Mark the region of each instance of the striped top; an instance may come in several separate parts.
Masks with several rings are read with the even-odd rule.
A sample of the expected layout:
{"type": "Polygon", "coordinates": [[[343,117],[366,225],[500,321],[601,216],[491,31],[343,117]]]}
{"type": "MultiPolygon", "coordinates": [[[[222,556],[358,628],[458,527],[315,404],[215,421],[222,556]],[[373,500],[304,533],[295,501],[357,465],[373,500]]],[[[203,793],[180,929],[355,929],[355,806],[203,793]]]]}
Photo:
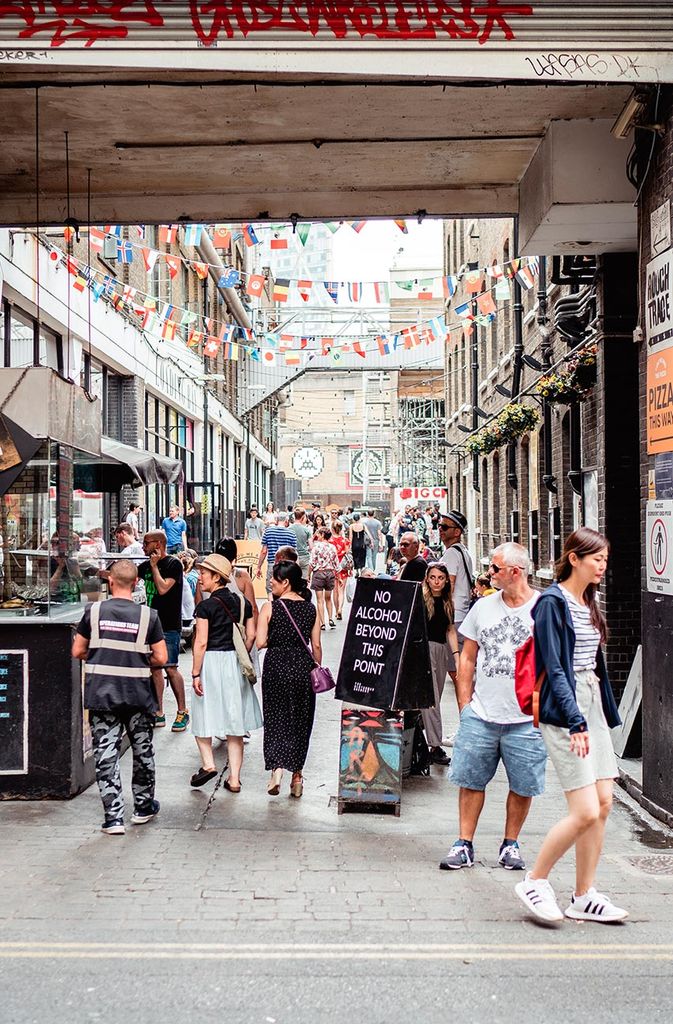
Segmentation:
{"type": "Polygon", "coordinates": [[[576,673],[581,671],[594,670],[596,666],[597,653],[600,640],[600,633],[591,622],[589,607],[579,602],[561,584],[560,589],[569,607],[576,636],[573,660],[573,669],[576,673]]]}

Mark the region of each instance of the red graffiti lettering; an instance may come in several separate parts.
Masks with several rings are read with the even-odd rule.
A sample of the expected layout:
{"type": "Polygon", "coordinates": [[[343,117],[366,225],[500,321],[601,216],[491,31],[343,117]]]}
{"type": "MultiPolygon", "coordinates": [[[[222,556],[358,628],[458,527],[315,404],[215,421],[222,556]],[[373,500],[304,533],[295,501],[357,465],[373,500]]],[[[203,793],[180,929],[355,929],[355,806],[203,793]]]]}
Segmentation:
{"type": "Polygon", "coordinates": [[[57,47],[72,40],[82,40],[87,48],[100,41],[126,38],[131,24],[141,22],[154,27],[161,27],[165,23],[152,2],[133,0],[129,2],[115,2],[111,0],[73,0],[73,2],[33,3],[0,3],[0,19],[13,16],[21,19],[26,26],[18,36],[23,39],[46,34],[51,36],[50,47],[57,47]]]}
{"type": "Polygon", "coordinates": [[[273,31],[288,31],[304,33],[315,36],[327,30],[334,38],[344,39],[352,32],[361,38],[396,39],[400,40],[449,38],[456,39],[473,39],[482,44],[489,40],[495,28],[499,28],[506,40],[515,38],[508,19],[533,15],[533,7],[529,4],[506,4],[496,0],[480,3],[463,2],[457,5],[424,2],[370,3],[355,4],[310,2],[242,3],[236,0],[207,2],[190,1],[193,28],[204,46],[213,46],[221,35],[230,39],[239,34],[246,38],[254,33],[273,31]]]}

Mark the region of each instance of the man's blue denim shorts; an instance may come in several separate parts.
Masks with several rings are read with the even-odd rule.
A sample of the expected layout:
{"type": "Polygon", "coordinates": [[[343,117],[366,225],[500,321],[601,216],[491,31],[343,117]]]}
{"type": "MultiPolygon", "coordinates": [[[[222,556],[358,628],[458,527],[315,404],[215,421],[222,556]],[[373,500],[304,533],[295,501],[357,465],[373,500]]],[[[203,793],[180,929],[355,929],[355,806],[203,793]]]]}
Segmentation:
{"type": "Polygon", "coordinates": [[[449,777],[453,783],[463,788],[483,791],[494,776],[500,761],[504,764],[511,791],[523,797],[532,797],[544,793],[547,752],[539,729],[534,728],[532,722],[500,724],[483,721],[468,704],[461,712],[459,728],[455,738],[449,777]]]}
{"type": "Polygon", "coordinates": [[[177,666],[179,657],[180,649],[181,633],[177,630],[171,630],[164,633],[165,642],[167,647],[168,659],[167,663],[165,667],[170,667],[177,666]]]}

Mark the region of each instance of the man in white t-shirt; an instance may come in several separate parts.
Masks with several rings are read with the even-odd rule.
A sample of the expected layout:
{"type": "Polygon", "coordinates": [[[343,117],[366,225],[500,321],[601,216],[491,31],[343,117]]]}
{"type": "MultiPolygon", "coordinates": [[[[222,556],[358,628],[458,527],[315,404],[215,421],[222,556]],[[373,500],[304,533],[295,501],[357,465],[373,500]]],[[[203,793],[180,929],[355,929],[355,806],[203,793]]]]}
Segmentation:
{"type": "Polygon", "coordinates": [[[502,759],[509,783],[504,834],[498,857],[499,864],[509,870],[522,870],[526,867],[519,851],[518,838],[534,797],[544,792],[546,751],[539,729],[534,728],[531,717],[523,714],[516,698],[514,675],[516,652],[533,632],[531,611],[540,594],[528,584],[530,565],[528,551],[519,544],[505,543],[492,552],[489,573],[498,592],[479,599],[463,620],[461,627],[464,643],[460,660],[456,690],[460,714],[449,777],[459,788],[459,837],[439,867],[448,870],[474,866],[473,838],[484,802],[486,788],[502,759]]]}

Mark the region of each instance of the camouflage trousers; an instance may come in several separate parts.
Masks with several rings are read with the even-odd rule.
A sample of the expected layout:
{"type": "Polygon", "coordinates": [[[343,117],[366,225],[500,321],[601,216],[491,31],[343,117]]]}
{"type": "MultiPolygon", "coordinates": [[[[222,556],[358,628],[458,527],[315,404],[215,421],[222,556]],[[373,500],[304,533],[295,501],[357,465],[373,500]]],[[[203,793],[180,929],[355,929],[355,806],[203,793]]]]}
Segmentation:
{"type": "Polygon", "coordinates": [[[124,802],[120,766],[120,754],[124,728],[129,736],[133,758],[132,787],[135,813],[142,814],[149,812],[154,798],[155,778],[155,768],[153,742],[154,714],[143,710],[111,711],[99,711],[91,710],[90,718],[97,781],[104,809],[106,824],[124,822],[124,802]]]}

